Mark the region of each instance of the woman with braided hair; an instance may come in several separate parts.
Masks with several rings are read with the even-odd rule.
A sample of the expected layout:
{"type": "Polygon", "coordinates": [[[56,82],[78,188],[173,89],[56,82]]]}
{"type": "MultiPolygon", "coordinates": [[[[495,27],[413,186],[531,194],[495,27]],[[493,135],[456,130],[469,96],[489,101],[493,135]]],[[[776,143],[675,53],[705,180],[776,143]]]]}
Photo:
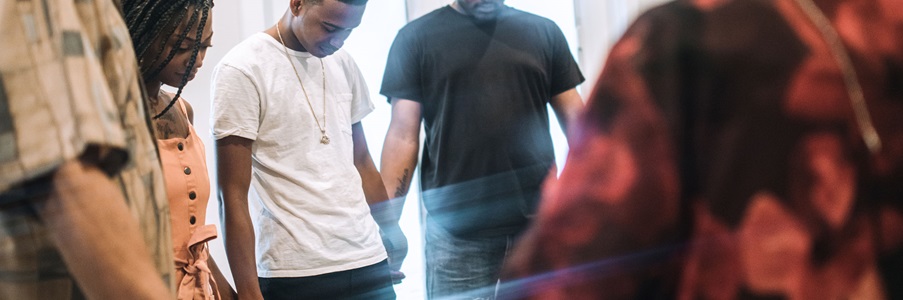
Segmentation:
{"type": "Polygon", "coordinates": [[[232,296],[231,289],[210,256],[205,242],[217,237],[215,225],[205,225],[206,209],[210,192],[204,145],[192,126],[193,112],[189,103],[180,96],[186,83],[191,80],[202,65],[206,51],[211,45],[212,33],[211,0],[182,0],[168,1],[144,0],[125,0],[122,4],[122,9],[134,46],[148,97],[147,109],[152,116],[169,200],[178,299],[220,299],[224,296],[232,296]],[[177,92],[173,94],[163,91],[162,84],[177,88],[177,92]],[[223,287],[218,288],[217,282],[223,287]]]}

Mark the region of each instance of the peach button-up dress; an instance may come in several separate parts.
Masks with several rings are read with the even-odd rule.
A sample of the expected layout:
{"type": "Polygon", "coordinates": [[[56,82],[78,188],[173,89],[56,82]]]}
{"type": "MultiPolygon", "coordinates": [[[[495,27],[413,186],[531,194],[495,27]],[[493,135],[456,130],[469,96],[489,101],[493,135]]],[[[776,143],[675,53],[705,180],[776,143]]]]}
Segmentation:
{"type": "MultiPolygon", "coordinates": [[[[217,237],[215,225],[205,225],[207,203],[210,195],[210,184],[206,166],[205,147],[193,127],[189,124],[189,135],[184,138],[173,138],[157,141],[164,174],[171,213],[172,232],[178,299],[219,299],[207,261],[209,254],[206,242],[217,237]]],[[[184,100],[180,98],[179,102],[183,115],[187,118],[184,100]]]]}

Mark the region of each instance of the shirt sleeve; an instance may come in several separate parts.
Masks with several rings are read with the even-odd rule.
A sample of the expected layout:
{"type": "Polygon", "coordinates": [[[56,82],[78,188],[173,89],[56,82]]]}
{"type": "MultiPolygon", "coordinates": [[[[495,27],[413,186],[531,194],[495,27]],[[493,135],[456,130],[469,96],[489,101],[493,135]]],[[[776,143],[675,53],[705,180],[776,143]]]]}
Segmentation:
{"type": "Polygon", "coordinates": [[[352,124],[358,123],[375,109],[375,106],[371,100],[368,86],[362,73],[357,65],[350,55],[348,55],[347,63],[348,69],[346,74],[348,74],[351,85],[352,93],[351,118],[352,124]]]}
{"type": "Polygon", "coordinates": [[[0,40],[4,41],[0,55],[0,194],[14,186],[52,174],[62,163],[74,159],[82,159],[97,166],[108,174],[113,174],[122,168],[129,159],[126,143],[127,136],[123,120],[127,118],[144,119],[134,111],[123,109],[129,105],[141,105],[143,101],[133,51],[129,44],[126,30],[113,5],[98,3],[87,10],[81,10],[68,3],[59,8],[60,14],[44,15],[42,6],[30,6],[26,9],[3,9],[0,16],[0,40]],[[101,17],[87,17],[77,14],[84,11],[97,12],[101,17]],[[42,30],[35,30],[35,23],[48,26],[42,30]]]}
{"type": "Polygon", "coordinates": [[[221,64],[215,69],[212,81],[212,102],[211,125],[213,136],[217,140],[230,136],[236,136],[252,140],[256,140],[260,123],[261,113],[261,100],[257,85],[248,74],[237,68],[227,64],[221,64]]]}
{"type": "Polygon", "coordinates": [[[550,46],[552,50],[552,59],[550,65],[551,68],[549,73],[551,76],[550,95],[554,96],[571,89],[582,83],[585,79],[578,66],[571,52],[566,39],[563,33],[559,27],[550,21],[551,25],[548,28],[550,36],[550,46]]]}
{"type": "Polygon", "coordinates": [[[412,29],[406,27],[401,30],[394,41],[390,49],[381,87],[380,93],[388,98],[387,100],[391,102],[391,98],[396,98],[412,100],[420,102],[423,101],[423,95],[421,79],[422,78],[420,61],[421,57],[415,36],[412,29]]]}

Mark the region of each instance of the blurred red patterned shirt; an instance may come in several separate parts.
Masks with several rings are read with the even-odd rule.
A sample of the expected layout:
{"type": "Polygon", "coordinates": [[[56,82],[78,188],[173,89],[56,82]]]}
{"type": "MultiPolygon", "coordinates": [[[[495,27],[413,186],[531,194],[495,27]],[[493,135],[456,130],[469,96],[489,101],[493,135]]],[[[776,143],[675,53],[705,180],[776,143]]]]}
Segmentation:
{"type": "Polygon", "coordinates": [[[698,0],[676,1],[651,10],[638,19],[613,49],[584,114],[561,177],[547,182],[538,220],[521,241],[505,271],[509,282],[499,295],[503,298],[568,299],[643,298],[776,299],[903,298],[903,0],[818,0],[814,1],[838,32],[860,82],[869,116],[883,144],[879,153],[871,153],[864,142],[841,69],[827,41],[796,0],[698,0]]]}

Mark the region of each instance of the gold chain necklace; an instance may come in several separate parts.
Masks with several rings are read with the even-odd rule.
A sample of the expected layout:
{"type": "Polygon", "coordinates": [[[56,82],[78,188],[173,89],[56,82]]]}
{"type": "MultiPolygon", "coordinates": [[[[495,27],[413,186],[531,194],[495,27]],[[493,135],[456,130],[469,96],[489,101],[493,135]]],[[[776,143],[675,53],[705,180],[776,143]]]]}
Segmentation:
{"type": "Polygon", "coordinates": [[[321,133],[320,143],[326,145],[331,141],[326,133],[326,81],[325,66],[321,57],[319,60],[321,65],[323,85],[323,124],[321,127],[319,120],[316,115],[313,108],[308,95],[298,72],[288,52],[280,31],[278,22],[276,28],[278,37],[283,47],[284,53],[289,62],[300,85],[310,110],[321,133]]]}
{"type": "Polygon", "coordinates": [[[882,142],[874,126],[866,104],[865,97],[850,56],[837,32],[830,21],[812,0],[796,0],[797,3],[810,20],[816,27],[825,41],[843,73],[843,77],[849,97],[862,138],[867,147],[872,154],[876,155],[880,153],[882,148],[882,142]]]}

